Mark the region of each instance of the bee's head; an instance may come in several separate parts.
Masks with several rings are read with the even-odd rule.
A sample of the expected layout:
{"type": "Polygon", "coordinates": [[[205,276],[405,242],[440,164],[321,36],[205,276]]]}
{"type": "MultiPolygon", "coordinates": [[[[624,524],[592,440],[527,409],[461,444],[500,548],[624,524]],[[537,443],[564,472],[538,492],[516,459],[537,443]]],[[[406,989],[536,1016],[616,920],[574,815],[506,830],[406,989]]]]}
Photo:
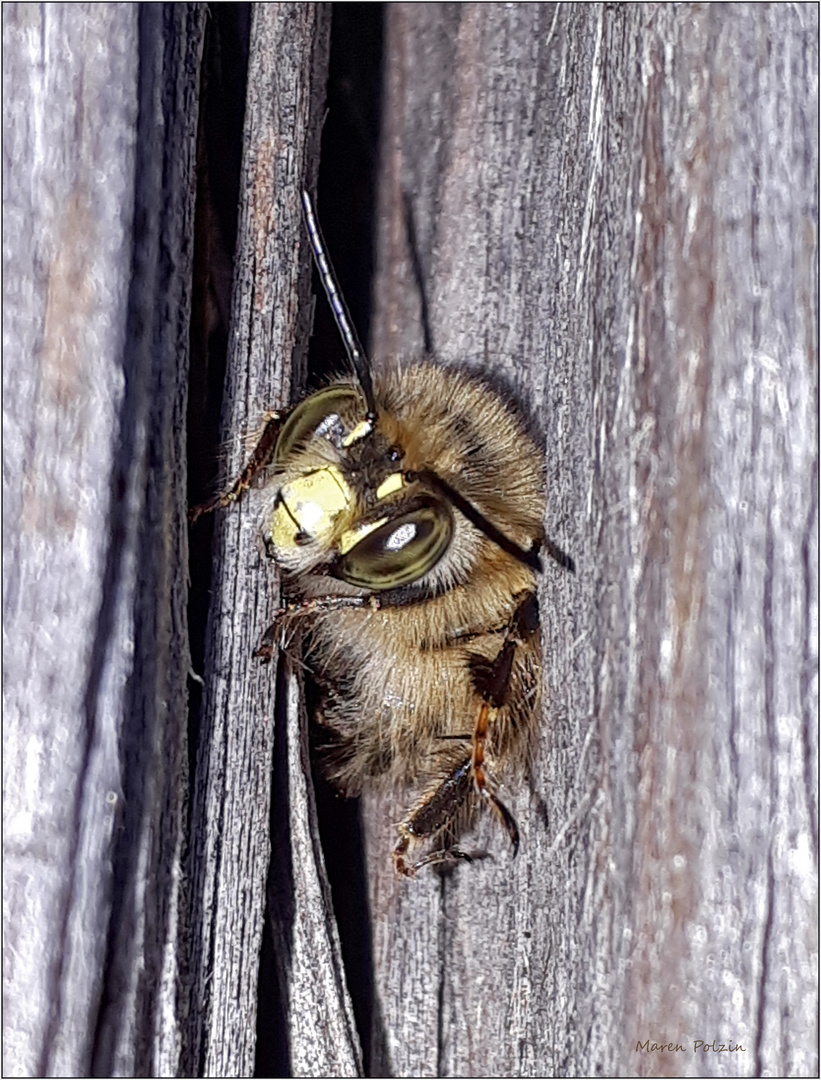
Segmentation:
{"type": "Polygon", "coordinates": [[[282,429],[273,460],[280,481],[267,534],[274,558],[293,572],[323,571],[352,585],[371,591],[382,591],[412,584],[432,570],[448,549],[453,533],[453,514],[446,500],[410,481],[402,469],[403,448],[390,444],[380,432],[377,410],[368,408],[358,386],[346,382],[329,386],[300,402],[282,429]]]}
{"type": "MultiPolygon", "coordinates": [[[[325,573],[371,593],[412,586],[443,588],[465,574],[481,534],[506,553],[533,570],[539,570],[538,540],[526,551],[494,525],[434,467],[425,454],[407,464],[400,427],[391,423],[392,408],[380,409],[369,361],[350,319],[309,198],[305,191],[302,197],[306,226],[318,269],[356,380],[336,383],[309,396],[295,408],[280,432],[273,463],[278,485],[266,533],[269,549],[280,564],[294,573],[325,573]],[[423,581],[451,548],[451,558],[442,563],[433,580],[423,581]],[[393,441],[384,433],[392,429],[401,433],[393,441]]],[[[449,410],[440,399],[411,427],[444,427],[445,442],[458,427],[458,410],[449,410]]]]}

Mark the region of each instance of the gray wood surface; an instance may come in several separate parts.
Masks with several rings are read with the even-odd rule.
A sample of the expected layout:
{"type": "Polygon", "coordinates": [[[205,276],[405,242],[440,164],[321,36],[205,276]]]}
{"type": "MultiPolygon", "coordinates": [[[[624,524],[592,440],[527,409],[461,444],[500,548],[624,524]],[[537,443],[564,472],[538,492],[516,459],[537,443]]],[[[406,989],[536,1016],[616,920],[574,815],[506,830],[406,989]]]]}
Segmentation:
{"type": "Polygon", "coordinates": [[[195,135],[204,8],[191,5],[23,5],[3,7],[4,589],[4,837],[3,1066],[5,1075],[173,1074],[179,1058],[181,864],[186,824],[188,642],[183,618],[186,584],[185,430],[195,135]]]}
{"type": "MultiPolygon", "coordinates": [[[[544,737],[530,777],[504,779],[524,840],[515,863],[493,821],[477,827],[493,858],[446,876],[397,881],[389,857],[407,796],[364,799],[376,989],[372,1027],[364,1039],[372,1075],[814,1075],[817,1071],[817,10],[813,5],[658,6],[386,5],[385,99],[372,353],[411,359],[423,350],[418,297],[408,256],[401,194],[411,197],[437,355],[504,376],[544,428],[548,479],[547,532],[576,558],[575,578],[549,565],[541,587],[546,693],[544,737]],[[693,1052],[693,1039],[743,1045],[734,1053],[693,1052]],[[637,1052],[642,1041],[683,1044],[684,1051],[637,1052]]],[[[260,550],[255,496],[215,519],[215,575],[193,796],[188,806],[184,383],[187,375],[193,154],[204,9],[193,5],[4,5],[4,1071],[10,1075],[250,1075],[254,1067],[259,967],[268,867],[284,1050],[294,1075],[357,1075],[363,1070],[317,836],[297,665],[263,668],[251,655],[278,604],[278,581],[260,550]]],[[[310,265],[297,196],[315,180],[330,22],[324,5],[254,6],[238,245],[225,408],[226,477],[235,473],[267,410],[300,396],[310,318],[310,265]]]]}
{"type": "MultiPolygon", "coordinates": [[[[276,583],[258,550],[254,503],[218,521],[210,651],[203,673],[191,672],[185,616],[187,578],[185,429],[198,94],[205,7],[197,5],[9,5],[4,8],[4,692],[4,1072],[9,1075],[250,1075],[254,1069],[260,953],[268,874],[275,675],[251,657],[278,599],[276,583]],[[191,798],[186,681],[204,676],[204,702],[191,798]]],[[[311,310],[310,259],[302,234],[299,191],[315,177],[326,74],[329,11],[309,4],[254,9],[236,295],[225,413],[229,476],[266,409],[288,401],[290,380],[303,376],[311,310]]],[[[297,677],[283,673],[282,742],[287,760],[275,854],[291,863],[289,902],[275,912],[283,997],[289,1006],[281,1032],[295,1072],[353,1073],[362,1070],[317,837],[299,697],[285,692],[297,677]]]]}
{"type": "MultiPolygon", "coordinates": [[[[269,864],[273,859],[272,924],[281,1014],[268,1038],[285,1041],[283,1055],[295,1075],[354,1075],[360,1071],[358,1041],[347,994],[319,845],[296,673],[261,664],[253,655],[280,604],[276,569],[261,548],[259,494],[253,491],[238,505],[216,515],[212,587],[191,831],[192,1008],[182,1069],[187,1075],[252,1075],[257,1035],[257,993],[269,864]],[[276,729],[283,769],[276,772],[271,803],[276,729]]],[[[224,477],[232,480],[245,462],[267,412],[301,395],[312,311],[310,252],[303,233],[300,191],[315,182],[327,71],[330,11],[321,5],[267,4],[253,7],[237,247],[223,422],[227,450],[224,477]]]]}
{"type": "Polygon", "coordinates": [[[373,354],[409,358],[422,352],[418,297],[408,257],[401,192],[411,195],[438,357],[502,373],[543,425],[548,469],[547,532],[576,558],[575,578],[548,564],[541,586],[546,695],[544,737],[531,778],[509,779],[505,795],[523,828],[522,850],[514,863],[494,822],[480,828],[494,858],[441,879],[429,872],[410,882],[395,879],[389,853],[407,795],[366,804],[376,985],[370,1070],[375,1075],[814,1075],[817,1069],[816,903],[817,389],[817,8],[755,5],[430,5],[387,7],[383,152],[373,354]],[[696,1039],[743,1046],[743,1052],[693,1052],[696,1039]],[[683,1051],[636,1051],[643,1041],[682,1044],[683,1051]]]}

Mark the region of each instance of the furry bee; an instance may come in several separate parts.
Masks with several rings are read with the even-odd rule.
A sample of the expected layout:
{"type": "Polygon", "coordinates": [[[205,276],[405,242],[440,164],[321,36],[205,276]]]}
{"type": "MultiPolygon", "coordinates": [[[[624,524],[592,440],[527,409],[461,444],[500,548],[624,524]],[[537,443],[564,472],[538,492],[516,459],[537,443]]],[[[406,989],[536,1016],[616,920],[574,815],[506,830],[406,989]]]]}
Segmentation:
{"type": "MultiPolygon", "coordinates": [[[[398,874],[412,876],[425,865],[471,859],[455,842],[478,808],[486,805],[504,826],[516,855],[520,830],[498,793],[501,774],[525,763],[541,714],[540,645],[536,581],[542,549],[571,571],[573,562],[543,535],[545,499],[543,454],[520,418],[497,391],[477,377],[426,363],[374,372],[347,313],[308,195],[302,194],[305,220],[315,260],[355,376],[340,379],[304,399],[290,413],[272,415],[244,471],[222,496],[192,511],[192,516],[230,504],[260,478],[263,482],[263,538],[268,552],[284,570],[288,602],[279,615],[302,626],[304,658],[321,691],[319,722],[328,737],[323,760],[328,777],[344,795],[356,795],[365,783],[413,786],[422,792],[399,825],[393,860],[398,874]]],[[[257,651],[264,659],[275,653],[276,622],[257,651]]]]}

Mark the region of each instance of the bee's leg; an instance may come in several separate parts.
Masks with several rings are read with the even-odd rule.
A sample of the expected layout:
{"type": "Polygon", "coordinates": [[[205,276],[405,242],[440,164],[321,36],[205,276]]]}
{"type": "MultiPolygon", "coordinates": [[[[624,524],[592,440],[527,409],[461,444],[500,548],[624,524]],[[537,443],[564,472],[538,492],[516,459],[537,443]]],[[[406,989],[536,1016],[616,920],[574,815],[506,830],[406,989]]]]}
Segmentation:
{"type": "Polygon", "coordinates": [[[418,871],[425,866],[447,863],[454,863],[461,860],[471,864],[474,860],[468,853],[456,848],[446,848],[435,850],[419,860],[410,863],[406,856],[411,839],[403,836],[397,844],[393,852],[393,858],[396,873],[407,877],[414,877],[418,871]]]}
{"type": "Polygon", "coordinates": [[[405,607],[421,602],[419,597],[410,596],[399,590],[383,593],[373,593],[355,596],[337,594],[313,597],[297,602],[286,604],[277,611],[274,621],[267,629],[255,654],[264,661],[270,660],[277,650],[273,644],[276,629],[283,619],[305,617],[318,613],[346,609],[368,609],[375,611],[405,607]]]}
{"type": "Polygon", "coordinates": [[[259,645],[252,655],[256,659],[260,659],[262,663],[267,663],[277,655],[278,651],[278,647],[275,642],[275,637],[278,626],[278,622],[276,618],[275,620],[265,631],[259,645]]]}
{"type": "Polygon", "coordinates": [[[498,710],[506,703],[516,649],[537,632],[539,627],[538,606],[535,593],[527,592],[522,595],[506,629],[504,644],[493,661],[476,653],[470,657],[469,664],[474,689],[483,700],[474,730],[471,766],[473,781],[477,792],[490,806],[508,832],[515,857],[519,843],[519,830],[515,820],[496,794],[495,785],[485,765],[485,749],[490,727],[498,710]]]}
{"type": "Polygon", "coordinates": [[[274,620],[266,630],[253,656],[265,662],[270,661],[278,650],[275,641],[276,632],[283,621],[290,617],[297,618],[314,614],[318,612],[337,610],[348,608],[371,608],[378,609],[378,603],[370,596],[360,597],[337,595],[335,596],[322,596],[311,598],[298,602],[287,603],[276,611],[274,620]]]}
{"type": "Polygon", "coordinates": [[[414,876],[417,870],[426,865],[461,859],[470,862],[472,858],[466,853],[454,848],[447,848],[435,851],[416,862],[410,862],[407,857],[410,847],[417,842],[434,838],[442,833],[460,812],[469,796],[472,787],[471,760],[467,759],[458,766],[435,788],[427,792],[416,806],[398,826],[400,838],[393,851],[394,866],[397,872],[406,876],[414,876]]]}
{"type": "Polygon", "coordinates": [[[515,854],[519,845],[519,829],[513,816],[498,797],[495,784],[485,764],[485,750],[490,728],[498,710],[507,700],[514,657],[517,648],[539,630],[538,607],[535,592],[524,592],[519,598],[519,602],[504,632],[504,643],[493,661],[476,653],[469,658],[469,665],[473,686],[482,701],[472,737],[472,750],[469,758],[461,764],[436,788],[426,794],[419,803],[398,826],[400,838],[393,852],[394,863],[398,873],[412,877],[421,866],[469,856],[455,849],[443,849],[432,853],[415,863],[408,860],[408,853],[414,842],[440,834],[454,820],[474,789],[491,808],[507,831],[515,854]]]}
{"type": "Polygon", "coordinates": [[[279,412],[269,412],[266,416],[265,426],[249,460],[235,481],[222,493],[207,501],[192,508],[189,512],[189,519],[192,524],[202,515],[227,506],[240,498],[244,492],[248,490],[257,476],[271,463],[280,429],[287,414],[279,412]]]}
{"type": "Polygon", "coordinates": [[[413,598],[409,599],[397,590],[394,594],[371,593],[359,596],[342,595],[338,594],[312,597],[301,601],[286,604],[277,611],[274,620],[265,632],[259,646],[254,655],[266,662],[274,656],[277,650],[274,641],[276,629],[284,619],[306,617],[317,613],[351,608],[377,611],[397,607],[404,607],[417,601],[413,598]]]}
{"type": "Polygon", "coordinates": [[[490,806],[508,833],[513,849],[513,857],[517,855],[519,844],[519,830],[515,819],[498,797],[494,789],[495,785],[485,767],[485,745],[490,724],[497,711],[486,702],[482,703],[473,738],[473,748],[470,764],[470,771],[476,791],[490,806]]]}

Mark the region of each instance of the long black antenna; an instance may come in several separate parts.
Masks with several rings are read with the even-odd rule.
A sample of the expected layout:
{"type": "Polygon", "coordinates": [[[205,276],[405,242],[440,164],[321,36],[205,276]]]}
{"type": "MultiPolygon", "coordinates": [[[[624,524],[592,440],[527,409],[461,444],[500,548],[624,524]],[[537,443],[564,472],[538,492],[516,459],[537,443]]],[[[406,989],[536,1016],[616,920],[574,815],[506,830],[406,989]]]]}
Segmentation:
{"type": "Polygon", "coordinates": [[[358,337],[339,286],[335,272],[327,252],[324,240],[315,215],[311,198],[307,191],[302,191],[302,202],[307,230],[318,271],[343,342],[364,396],[367,409],[367,419],[372,425],[375,421],[377,414],[369,359],[358,337]]]}

